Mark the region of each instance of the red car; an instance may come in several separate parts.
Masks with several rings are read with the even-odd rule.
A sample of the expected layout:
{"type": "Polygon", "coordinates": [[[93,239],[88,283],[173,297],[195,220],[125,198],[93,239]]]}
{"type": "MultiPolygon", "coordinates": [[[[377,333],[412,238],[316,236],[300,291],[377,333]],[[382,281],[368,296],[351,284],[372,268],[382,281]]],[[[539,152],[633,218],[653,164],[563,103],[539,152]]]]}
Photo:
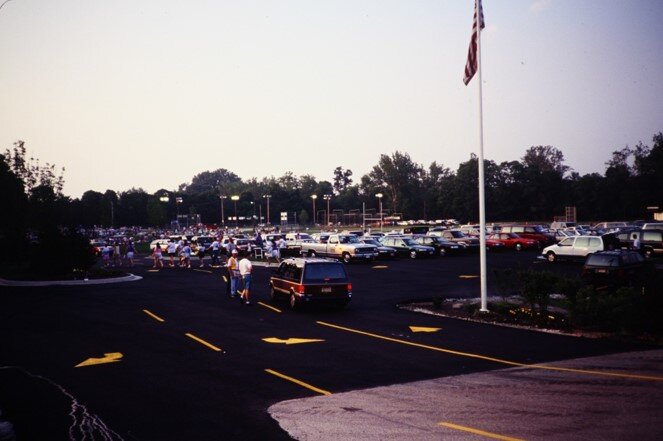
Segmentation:
{"type": "Polygon", "coordinates": [[[515,233],[497,233],[489,236],[488,239],[503,243],[505,248],[509,248],[514,249],[518,251],[525,249],[539,249],[540,245],[539,241],[522,237],[515,233]]]}

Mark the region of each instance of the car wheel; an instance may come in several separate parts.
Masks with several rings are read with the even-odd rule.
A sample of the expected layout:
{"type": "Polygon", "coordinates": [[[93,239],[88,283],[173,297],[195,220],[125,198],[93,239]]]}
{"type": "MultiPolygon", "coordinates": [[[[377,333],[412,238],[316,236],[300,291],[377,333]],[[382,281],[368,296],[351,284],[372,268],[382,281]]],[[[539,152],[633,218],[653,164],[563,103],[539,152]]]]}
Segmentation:
{"type": "Polygon", "coordinates": [[[653,250],[649,248],[644,250],[644,257],[648,259],[650,259],[653,255],[653,250]]]}
{"type": "Polygon", "coordinates": [[[412,259],[416,259],[417,257],[417,252],[415,250],[411,250],[409,253],[409,257],[412,259]]]}
{"type": "Polygon", "coordinates": [[[546,255],[547,261],[551,263],[553,263],[557,260],[556,256],[554,252],[548,252],[546,255]]]}
{"type": "Polygon", "coordinates": [[[342,254],[342,261],[347,264],[351,262],[351,258],[350,254],[346,252],[342,254]]]}
{"type": "Polygon", "coordinates": [[[316,257],[317,255],[315,251],[311,250],[308,252],[308,256],[311,257],[316,257]]]}
{"type": "Polygon", "coordinates": [[[521,251],[522,249],[522,244],[520,243],[516,243],[515,246],[516,251],[521,251]]]}
{"type": "Polygon", "coordinates": [[[440,248],[439,252],[439,256],[444,256],[446,255],[446,251],[442,248],[440,248]]]}
{"type": "Polygon", "coordinates": [[[297,309],[299,305],[298,306],[297,296],[294,294],[296,293],[291,293],[289,301],[290,308],[293,310],[295,310],[297,309]]]}

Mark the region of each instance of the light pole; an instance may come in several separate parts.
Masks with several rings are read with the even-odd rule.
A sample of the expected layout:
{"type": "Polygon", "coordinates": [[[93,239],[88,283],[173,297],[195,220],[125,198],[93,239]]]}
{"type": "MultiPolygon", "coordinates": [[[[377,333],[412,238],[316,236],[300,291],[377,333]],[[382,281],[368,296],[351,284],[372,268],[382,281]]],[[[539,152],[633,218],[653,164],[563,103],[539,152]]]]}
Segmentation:
{"type": "Polygon", "coordinates": [[[377,197],[379,201],[380,221],[380,231],[384,230],[383,229],[383,219],[382,204],[382,200],[383,194],[381,193],[377,193],[375,196],[377,197]]]}
{"type": "Polygon", "coordinates": [[[265,198],[267,202],[267,225],[271,224],[270,223],[270,203],[271,195],[267,194],[262,196],[265,198]]]}
{"type": "Polygon", "coordinates": [[[332,195],[330,194],[326,194],[322,197],[327,201],[327,226],[329,226],[330,220],[330,201],[332,197],[332,195]]]}
{"type": "Polygon", "coordinates": [[[255,227],[255,218],[256,220],[255,211],[255,203],[254,201],[250,201],[250,203],[252,207],[252,214],[253,224],[255,227]]]}
{"type": "Polygon", "coordinates": [[[220,198],[221,208],[221,215],[222,227],[225,228],[225,224],[224,207],[224,200],[228,197],[225,195],[220,195],[219,198],[220,198]]]}
{"type": "Polygon", "coordinates": [[[231,195],[231,199],[234,203],[235,219],[236,223],[236,227],[238,226],[237,207],[237,201],[241,198],[237,195],[233,195],[232,197],[231,195]]]}
{"type": "Polygon", "coordinates": [[[315,226],[316,220],[316,202],[317,196],[318,195],[315,194],[311,195],[313,208],[312,214],[313,226],[315,226]]]}

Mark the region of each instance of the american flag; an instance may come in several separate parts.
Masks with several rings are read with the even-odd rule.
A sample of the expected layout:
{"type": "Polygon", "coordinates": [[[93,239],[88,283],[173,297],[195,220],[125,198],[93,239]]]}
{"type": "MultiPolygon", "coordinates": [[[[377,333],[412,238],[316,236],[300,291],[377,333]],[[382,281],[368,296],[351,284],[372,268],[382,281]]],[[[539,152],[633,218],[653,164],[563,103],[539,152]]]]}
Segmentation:
{"type": "Polygon", "coordinates": [[[481,0],[475,0],[475,7],[473,19],[472,35],[468,51],[468,56],[465,68],[463,81],[466,86],[477,72],[477,43],[479,36],[479,25],[481,30],[485,27],[481,0]],[[479,15],[479,20],[477,20],[477,15],[479,15]]]}

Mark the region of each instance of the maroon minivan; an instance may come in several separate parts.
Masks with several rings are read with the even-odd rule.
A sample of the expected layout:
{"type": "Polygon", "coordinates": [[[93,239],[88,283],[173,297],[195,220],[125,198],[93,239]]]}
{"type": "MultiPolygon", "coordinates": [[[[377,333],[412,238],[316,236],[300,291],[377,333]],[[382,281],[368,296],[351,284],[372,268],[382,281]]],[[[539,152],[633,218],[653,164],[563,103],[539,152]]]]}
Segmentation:
{"type": "Polygon", "coordinates": [[[327,304],[343,308],[349,303],[352,297],[352,285],[349,280],[343,263],[336,260],[321,258],[288,258],[281,262],[279,266],[272,274],[269,282],[271,299],[275,300],[279,297],[287,297],[291,308],[295,309],[305,304],[327,304]]]}

